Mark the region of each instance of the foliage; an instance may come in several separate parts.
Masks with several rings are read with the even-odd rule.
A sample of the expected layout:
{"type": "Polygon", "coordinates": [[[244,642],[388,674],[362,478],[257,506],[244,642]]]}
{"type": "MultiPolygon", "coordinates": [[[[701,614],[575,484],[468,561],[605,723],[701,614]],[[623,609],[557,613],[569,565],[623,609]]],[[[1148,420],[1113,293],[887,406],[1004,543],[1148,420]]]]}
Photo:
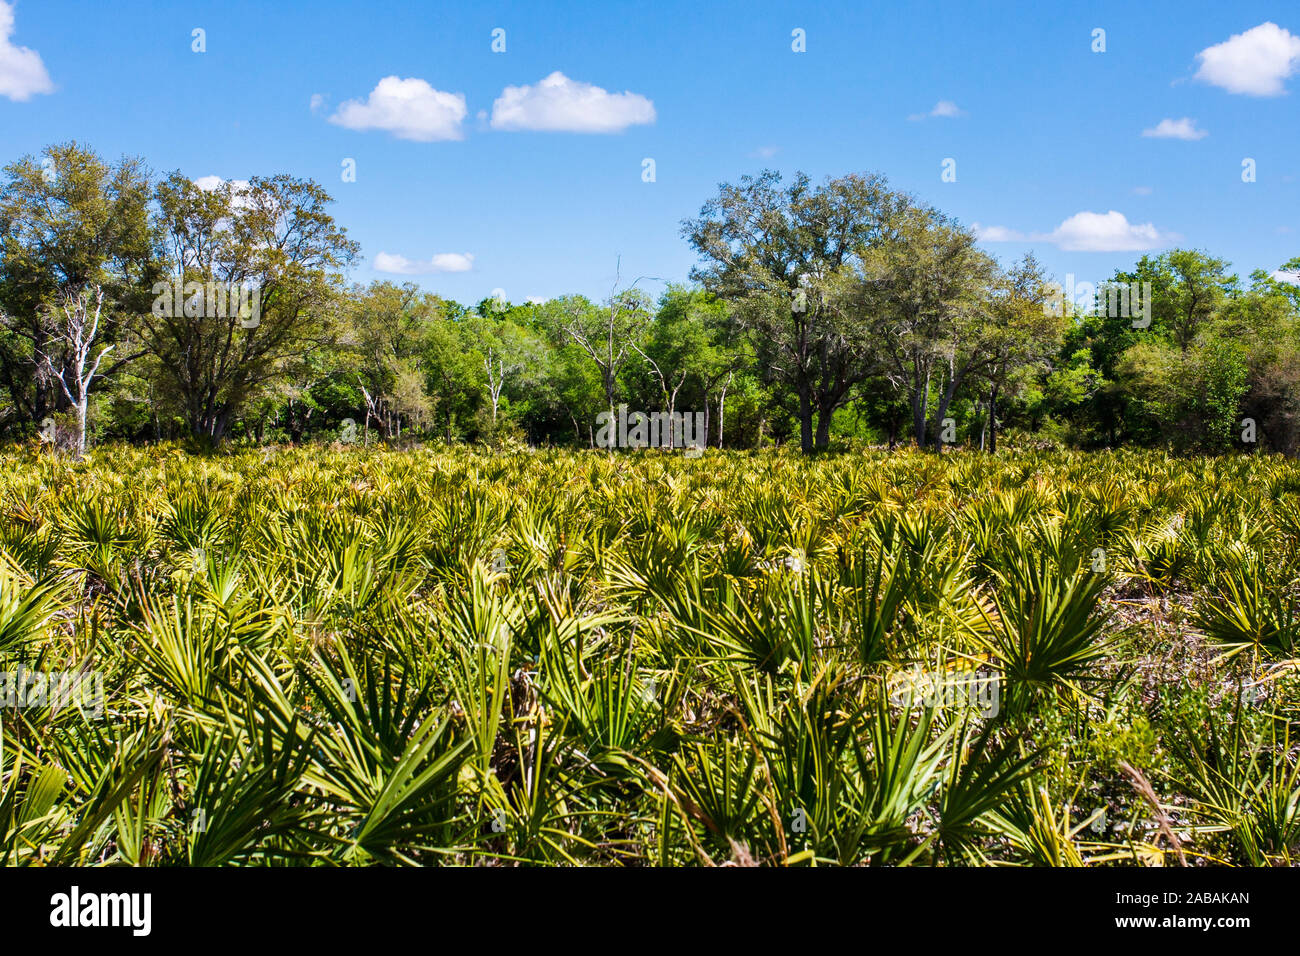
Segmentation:
{"type": "Polygon", "coordinates": [[[1290,738],[1300,687],[1293,668],[1300,561],[1300,467],[1277,456],[1182,460],[1141,452],[861,453],[823,457],[709,451],[701,460],[652,451],[623,456],[552,449],[281,449],[199,457],[165,446],[93,448],[84,461],[21,449],[5,454],[0,475],[0,671],[97,675],[104,697],[25,695],[0,708],[0,857],[9,865],[356,865],[459,864],[1090,865],[1188,860],[1258,866],[1293,862],[1300,847],[1297,764],[1290,738]],[[998,692],[976,698],[971,681],[998,692]]]}

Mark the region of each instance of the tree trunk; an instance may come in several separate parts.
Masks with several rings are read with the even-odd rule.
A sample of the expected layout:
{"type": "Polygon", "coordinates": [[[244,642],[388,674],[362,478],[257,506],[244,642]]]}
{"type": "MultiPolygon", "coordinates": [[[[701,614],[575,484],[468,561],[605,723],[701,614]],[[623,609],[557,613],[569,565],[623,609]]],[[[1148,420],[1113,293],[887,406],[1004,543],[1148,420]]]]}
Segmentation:
{"type": "Polygon", "coordinates": [[[723,383],[719,401],[718,432],[718,448],[722,450],[723,446],[725,405],[725,400],[727,389],[732,379],[732,373],[729,373],[726,382],[723,383]]]}
{"type": "Polygon", "coordinates": [[[801,383],[799,389],[799,407],[801,450],[806,454],[812,451],[814,447],[814,442],[811,400],[807,383],[801,383]]]}
{"type": "Polygon", "coordinates": [[[936,418],[935,451],[943,452],[943,424],[946,418],[947,411],[958,387],[965,376],[956,374],[955,370],[951,369],[946,383],[942,388],[936,418]]]}
{"type": "Polygon", "coordinates": [[[77,409],[78,421],[76,439],[77,459],[84,457],[86,446],[87,411],[88,401],[88,396],[82,393],[77,403],[77,409]]]}
{"type": "Polygon", "coordinates": [[[816,448],[820,450],[826,449],[829,444],[829,434],[832,415],[827,411],[823,409],[818,415],[816,433],[816,448]]]}
{"type": "Polygon", "coordinates": [[[928,411],[929,385],[929,374],[927,370],[924,392],[921,391],[919,380],[914,383],[911,400],[914,434],[914,439],[918,448],[924,450],[926,446],[926,419],[928,411]]]}
{"type": "Polygon", "coordinates": [[[988,450],[991,455],[997,452],[997,399],[998,389],[995,387],[991,389],[988,408],[989,435],[990,437],[988,450]]]}
{"type": "Polygon", "coordinates": [[[228,429],[231,416],[233,412],[233,408],[227,406],[216,415],[213,427],[212,438],[214,446],[220,444],[223,440],[228,429]]]}

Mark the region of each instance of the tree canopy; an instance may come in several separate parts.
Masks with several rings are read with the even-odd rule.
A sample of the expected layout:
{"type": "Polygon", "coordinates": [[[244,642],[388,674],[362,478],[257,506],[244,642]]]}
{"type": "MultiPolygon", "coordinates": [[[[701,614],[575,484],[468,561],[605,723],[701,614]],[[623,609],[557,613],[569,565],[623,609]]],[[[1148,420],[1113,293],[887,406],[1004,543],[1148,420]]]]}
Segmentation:
{"type": "MultiPolygon", "coordinates": [[[[467,306],[404,282],[349,283],[360,249],[330,212],[331,198],[319,184],[280,173],[204,188],[177,171],[157,179],[138,157],[108,162],[83,145],[67,142],[8,164],[0,184],[0,429],[9,440],[54,436],[78,451],[94,441],[187,439],[198,444],[324,441],[516,441],[592,446],[601,413],[699,414],[710,446],[749,448],[790,442],[811,453],[846,443],[912,443],[932,451],[963,445],[995,452],[1003,440],[1106,448],[1132,444],[1186,451],[1300,451],[1300,286],[1266,263],[1241,281],[1227,262],[1202,250],[1175,249],[1142,258],[1110,279],[1146,298],[1064,302],[1034,256],[1003,265],[982,249],[972,229],[869,172],[822,180],[764,171],[721,186],[681,228],[698,261],[687,283],[671,282],[654,298],[643,280],[617,284],[600,300],[575,293],[518,305],[494,297],[467,306]],[[1134,321],[1129,304],[1150,310],[1134,321]]],[[[1279,267],[1300,270],[1300,256],[1279,267]]]]}

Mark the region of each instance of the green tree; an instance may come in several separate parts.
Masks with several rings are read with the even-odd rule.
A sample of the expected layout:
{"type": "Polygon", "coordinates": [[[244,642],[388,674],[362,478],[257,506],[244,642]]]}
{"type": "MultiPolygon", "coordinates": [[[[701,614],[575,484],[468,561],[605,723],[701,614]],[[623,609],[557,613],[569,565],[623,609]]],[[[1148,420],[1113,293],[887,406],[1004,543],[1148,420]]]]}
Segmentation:
{"type": "Polygon", "coordinates": [[[284,175],[252,178],[246,185],[227,182],[206,191],[180,173],[173,173],[157,187],[157,222],[171,276],[154,287],[155,306],[143,316],[143,342],[157,358],[194,437],[213,443],[223,440],[234,416],[258,393],[287,378],[293,366],[331,344],[335,330],[331,319],[342,291],[342,270],[353,261],[358,248],[325,210],[331,198],[317,183],[284,175]],[[232,299],[246,291],[252,308],[221,307],[220,292],[232,299]]]}
{"type": "Polygon", "coordinates": [[[850,175],[815,185],[801,172],[785,187],[778,172],[766,171],[756,177],[744,176],[738,185],[722,184],[717,196],[703,206],[699,217],[685,222],[682,231],[704,262],[692,271],[692,278],[732,306],[739,325],[750,334],[758,366],[795,393],[802,450],[827,447],[833,413],[849,401],[853,387],[872,372],[868,318],[846,288],[843,269],[859,260],[865,248],[879,241],[910,200],[891,190],[880,175],[850,175]]]}
{"type": "Polygon", "coordinates": [[[443,318],[431,323],[424,341],[420,365],[427,383],[427,390],[436,403],[436,420],[440,423],[447,441],[463,436],[466,428],[471,426],[485,388],[485,371],[477,355],[464,319],[443,318]]]}
{"type": "Polygon", "coordinates": [[[1205,333],[1194,346],[1180,348],[1160,338],[1154,338],[1138,343],[1125,352],[1116,371],[1133,400],[1158,424],[1162,438],[1176,449],[1222,451],[1230,447],[1237,427],[1239,407],[1248,389],[1246,351],[1241,341],[1218,334],[1205,333]]]}
{"type": "Polygon", "coordinates": [[[436,325],[446,319],[449,305],[436,295],[424,293],[413,283],[396,284],[378,280],[365,289],[354,287],[348,297],[347,322],[340,339],[353,378],[360,390],[361,412],[363,419],[363,440],[368,440],[371,421],[381,425],[386,436],[397,437],[405,414],[409,423],[430,421],[434,404],[427,394],[421,396],[416,386],[425,367],[430,339],[436,325]]]}
{"type": "Polygon", "coordinates": [[[473,314],[466,319],[466,336],[484,370],[483,380],[491,412],[492,428],[497,426],[501,403],[508,384],[520,376],[529,374],[537,367],[543,345],[539,337],[526,327],[517,323],[507,314],[473,314]]]}
{"type": "Polygon", "coordinates": [[[682,407],[704,412],[706,425],[712,425],[712,400],[717,399],[718,444],[720,448],[725,417],[725,397],[736,372],[742,371],[748,362],[743,341],[730,324],[726,305],[704,290],[671,283],[662,295],[644,344],[633,346],[645,363],[654,391],[653,407],[672,414],[682,407]]]}
{"type": "Polygon", "coordinates": [[[594,417],[590,412],[607,400],[603,381],[598,367],[565,330],[574,309],[581,307],[569,297],[560,297],[532,307],[521,319],[540,337],[546,346],[529,386],[530,412],[526,420],[532,432],[538,435],[566,435],[571,427],[575,443],[594,446],[594,417]]]}
{"type": "MultiPolygon", "coordinates": [[[[19,416],[37,422],[52,412],[65,410],[75,403],[72,386],[79,349],[84,345],[68,323],[78,312],[64,307],[103,296],[95,333],[96,352],[102,356],[104,348],[125,342],[97,372],[103,384],[140,353],[130,340],[131,317],[147,304],[144,291],[156,270],[149,228],[150,175],[141,160],[128,157],[110,165],[91,150],[72,142],[48,147],[39,159],[28,155],[5,167],[0,188],[0,377],[19,416]]],[[[81,323],[83,335],[94,324],[81,323]]]]}
{"type": "Polygon", "coordinates": [[[856,281],[863,307],[872,317],[872,338],[885,374],[897,389],[909,396],[914,436],[918,447],[942,448],[942,426],[957,391],[1011,358],[999,315],[994,312],[994,291],[1000,278],[996,263],[977,248],[974,234],[932,208],[911,207],[899,218],[889,237],[872,248],[856,281]],[[927,420],[934,389],[933,430],[927,420]]]}
{"type": "Polygon", "coordinates": [[[1051,357],[1060,349],[1066,317],[1048,307],[1049,286],[1041,266],[1032,254],[1028,254],[1000,278],[992,307],[994,320],[986,344],[992,358],[982,375],[987,385],[987,451],[994,454],[997,449],[999,399],[1015,394],[1018,389],[1034,381],[1040,371],[1045,370],[1051,357]]]}
{"type": "Polygon", "coordinates": [[[569,296],[554,301],[560,316],[560,327],[568,340],[578,346],[597,368],[603,388],[605,407],[614,415],[620,373],[634,351],[634,347],[645,333],[651,318],[650,301],[644,292],[635,288],[635,281],[631,288],[620,290],[615,288],[603,306],[598,306],[581,296],[569,296]]]}
{"type": "MultiPolygon", "coordinates": [[[[1241,415],[1256,422],[1259,440],[1271,449],[1293,456],[1300,453],[1300,287],[1275,280],[1261,270],[1252,274],[1252,286],[1248,291],[1234,298],[1224,310],[1223,331],[1242,343],[1246,351],[1248,368],[1247,391],[1242,403],[1241,415]]],[[[1282,268],[1300,268],[1300,260],[1292,260],[1282,268]]]]}

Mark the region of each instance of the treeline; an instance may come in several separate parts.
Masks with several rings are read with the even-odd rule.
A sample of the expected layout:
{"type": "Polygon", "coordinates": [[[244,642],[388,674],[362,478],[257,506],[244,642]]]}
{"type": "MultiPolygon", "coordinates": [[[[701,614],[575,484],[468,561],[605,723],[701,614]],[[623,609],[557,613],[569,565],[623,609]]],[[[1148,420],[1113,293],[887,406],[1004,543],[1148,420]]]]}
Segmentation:
{"type": "Polygon", "coordinates": [[[519,441],[587,446],[595,444],[600,414],[624,404],[635,411],[703,414],[709,446],[748,448],[795,442],[808,451],[847,441],[995,449],[1008,433],[1021,440],[1099,448],[1135,444],[1195,453],[1243,449],[1300,453],[1300,287],[1259,269],[1243,283],[1223,260],[1189,249],[1148,257],[1110,278],[1135,295],[1115,297],[1099,286],[1071,302],[1031,256],[1005,267],[982,251],[970,229],[869,174],[817,183],[767,172],[723,187],[682,230],[700,260],[688,284],[672,285],[655,301],[630,281],[599,303],[577,295],[524,305],[490,299],[466,306],[400,283],[348,284],[359,249],[328,213],[329,197],[317,183],[283,175],[201,186],[178,172],[156,179],[138,158],[110,163],[74,142],[8,164],[0,184],[0,435],[9,440],[41,439],[78,450],[93,442],[185,439],[200,445],[324,441],[519,441]]]}

